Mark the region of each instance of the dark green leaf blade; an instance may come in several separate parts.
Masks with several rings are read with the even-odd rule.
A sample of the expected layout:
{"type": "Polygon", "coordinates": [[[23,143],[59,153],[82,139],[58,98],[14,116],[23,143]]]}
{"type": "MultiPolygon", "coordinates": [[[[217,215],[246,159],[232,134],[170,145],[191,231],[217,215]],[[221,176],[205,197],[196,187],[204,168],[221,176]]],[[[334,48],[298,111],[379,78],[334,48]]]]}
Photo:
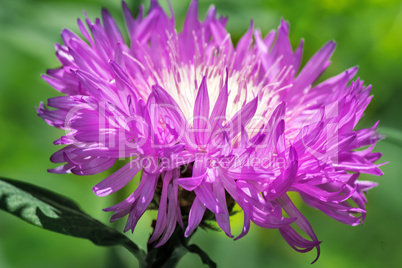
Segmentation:
{"type": "Polygon", "coordinates": [[[84,212],[71,200],[58,194],[28,183],[9,179],[0,178],[0,209],[10,213],[36,226],[49,230],[71,236],[87,239],[100,246],[110,246],[121,245],[125,247],[138,258],[141,268],[145,263],[145,253],[134,243],[121,233],[116,230],[105,225],[84,212]]]}

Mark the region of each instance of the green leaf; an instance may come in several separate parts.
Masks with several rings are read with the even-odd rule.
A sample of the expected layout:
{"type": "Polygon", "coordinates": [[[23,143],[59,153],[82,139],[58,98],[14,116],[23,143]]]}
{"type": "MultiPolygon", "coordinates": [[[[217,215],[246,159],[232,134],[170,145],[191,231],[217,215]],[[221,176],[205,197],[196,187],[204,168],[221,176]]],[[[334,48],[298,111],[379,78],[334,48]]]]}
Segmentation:
{"type": "Polygon", "coordinates": [[[119,245],[123,246],[136,256],[141,267],[145,267],[145,253],[134,243],[121,233],[105,225],[82,211],[72,200],[50,191],[24,182],[8,179],[0,178],[0,209],[10,213],[38,227],[71,236],[87,239],[100,246],[112,246],[119,245]]]}

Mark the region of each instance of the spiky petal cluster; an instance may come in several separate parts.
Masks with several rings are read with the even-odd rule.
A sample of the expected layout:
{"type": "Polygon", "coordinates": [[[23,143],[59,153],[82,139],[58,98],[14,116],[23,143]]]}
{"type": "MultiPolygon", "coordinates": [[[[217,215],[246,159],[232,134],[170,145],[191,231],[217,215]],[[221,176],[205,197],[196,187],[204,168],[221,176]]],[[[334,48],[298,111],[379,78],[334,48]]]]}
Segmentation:
{"type": "Polygon", "coordinates": [[[86,18],[87,29],[80,19],[78,24],[85,41],[67,29],[62,31],[63,45],[56,44],[57,56],[63,67],[48,71],[44,79],[64,95],[49,99],[47,105],[56,109],[50,110],[42,104],[37,112],[50,125],[67,130],[67,134],[54,143],[66,146],[51,157],[52,162],[65,164],[49,171],[57,173],[94,174],[107,170],[113,166],[117,159],[128,158],[129,162],[94,187],[94,192],[101,197],[119,191],[142,170],[142,177],[136,190],[125,201],[105,210],[114,211],[113,220],[129,215],[125,230],[134,230],[137,222],[153,200],[158,203],[159,208],[155,229],[150,241],[159,240],[158,245],[165,244],[179,223],[189,236],[198,226],[207,212],[214,214],[218,224],[227,235],[232,237],[228,208],[235,201],[244,212],[244,226],[237,238],[244,236],[249,230],[251,221],[262,227],[279,229],[284,238],[294,249],[303,252],[319,247],[319,242],[311,226],[291,201],[287,192],[294,191],[300,194],[305,203],[346,224],[355,225],[361,223],[365,216],[365,192],[377,184],[358,180],[360,173],[382,175],[377,165],[373,163],[382,155],[371,151],[381,137],[376,134],[377,123],[370,129],[354,130],[370,100],[370,87],[364,87],[361,80],[350,82],[358,68],[352,68],[315,86],[313,84],[328,65],[336,44],[330,42],[323,46],[299,72],[303,40],[294,52],[289,41],[288,24],[283,20],[277,31],[272,31],[264,38],[252,25],[235,47],[225,29],[226,18],[217,17],[214,7],[210,8],[204,21],[200,22],[197,17],[197,0],[191,3],[182,32],[176,33],[174,16],[169,17],[156,1],[152,1],[149,14],[143,17],[141,8],[138,18],[133,18],[124,2],[123,9],[130,41],[128,45],[108,10],[102,10],[102,22],[98,19],[93,23],[86,18]],[[294,223],[311,238],[307,240],[295,230],[294,223]],[[365,150],[355,150],[365,146],[365,150]]]}

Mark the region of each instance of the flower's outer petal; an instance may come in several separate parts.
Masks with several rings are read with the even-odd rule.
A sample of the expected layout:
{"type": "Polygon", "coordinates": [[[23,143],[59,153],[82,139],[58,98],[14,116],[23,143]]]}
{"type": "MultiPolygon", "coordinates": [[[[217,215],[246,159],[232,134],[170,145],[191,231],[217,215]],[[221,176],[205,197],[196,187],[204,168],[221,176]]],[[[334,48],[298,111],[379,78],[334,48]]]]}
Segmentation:
{"type": "MultiPolygon", "coordinates": [[[[160,237],[165,229],[167,220],[166,219],[167,204],[168,194],[168,188],[172,179],[172,171],[168,171],[164,174],[163,179],[163,183],[161,196],[156,223],[152,236],[149,238],[148,243],[151,243],[160,237]]],[[[168,210],[170,214],[173,211],[169,210],[168,210]]]]}
{"type": "Polygon", "coordinates": [[[50,110],[42,103],[40,103],[40,105],[37,109],[38,116],[42,118],[47,123],[52,126],[62,129],[69,129],[67,128],[65,120],[67,113],[65,110],[50,110]]]}
{"type": "Polygon", "coordinates": [[[199,201],[200,202],[207,208],[216,214],[224,213],[224,209],[223,208],[220,204],[212,189],[212,187],[210,183],[205,182],[196,188],[195,187],[194,191],[199,201]]]}
{"type": "Polygon", "coordinates": [[[73,165],[72,165],[68,163],[63,165],[52,169],[48,169],[47,171],[51,173],[60,174],[67,174],[71,173],[71,169],[75,166],[73,165]]]}
{"type": "Polygon", "coordinates": [[[135,159],[134,159],[109,176],[93,187],[94,193],[99,196],[105,196],[115,192],[123,188],[127,183],[133,179],[133,178],[141,169],[139,162],[135,159]]]}
{"type": "Polygon", "coordinates": [[[235,180],[256,181],[266,182],[274,178],[274,173],[270,170],[265,169],[261,168],[257,168],[245,166],[240,167],[228,169],[222,169],[220,172],[231,178],[235,180]]]}
{"type": "Polygon", "coordinates": [[[311,263],[313,263],[317,260],[320,254],[320,248],[319,244],[321,243],[317,238],[310,224],[294,205],[288,196],[286,194],[276,200],[290,217],[295,217],[297,218],[295,222],[298,227],[310,237],[313,241],[308,241],[295,232],[294,229],[289,226],[284,227],[279,229],[287,242],[296,250],[299,251],[304,252],[312,250],[315,247],[317,250],[317,255],[316,259],[311,263]]]}
{"type": "Polygon", "coordinates": [[[339,97],[339,94],[343,91],[347,84],[356,74],[358,70],[358,67],[353,67],[333,77],[332,77],[317,85],[310,91],[308,93],[304,100],[305,104],[316,104],[316,106],[320,106],[326,103],[328,103],[339,97]]]}
{"type": "Polygon", "coordinates": [[[291,162],[292,161],[290,165],[285,171],[269,184],[267,189],[264,193],[265,197],[269,200],[274,200],[281,197],[282,196],[288,191],[294,182],[296,178],[298,167],[297,154],[296,150],[292,147],[291,146],[289,154],[292,155],[289,157],[291,162]]]}
{"type": "Polygon", "coordinates": [[[298,94],[294,94],[297,92],[302,92],[314,82],[328,66],[329,62],[329,59],[333,53],[335,49],[336,45],[333,41],[330,41],[319,50],[309,61],[304,67],[299,74],[295,80],[292,89],[288,94],[289,98],[290,99],[294,100],[298,94]]]}
{"type": "Polygon", "coordinates": [[[167,219],[167,226],[165,232],[156,246],[157,247],[158,247],[166,243],[173,233],[176,227],[177,220],[177,216],[181,218],[181,215],[177,196],[178,192],[178,187],[177,183],[173,182],[173,184],[169,192],[169,200],[168,209],[169,213],[167,219]],[[178,216],[176,213],[180,213],[178,216]]]}
{"type": "Polygon", "coordinates": [[[299,44],[299,45],[295,51],[293,55],[292,62],[291,60],[291,65],[292,65],[295,72],[297,72],[298,71],[302,60],[302,56],[304,43],[304,39],[302,39],[299,44]]]}
{"type": "Polygon", "coordinates": [[[243,210],[244,217],[244,221],[242,229],[242,232],[234,239],[237,240],[243,237],[249,232],[251,220],[251,213],[253,209],[247,202],[242,202],[239,204],[243,210]]]}
{"type": "Polygon", "coordinates": [[[78,163],[70,170],[73,174],[82,176],[85,175],[92,175],[100,173],[112,167],[116,161],[117,160],[113,158],[103,157],[92,157],[92,158],[84,160],[85,161],[81,160],[79,164],[78,163]]]}
{"type": "Polygon", "coordinates": [[[237,44],[236,47],[235,57],[233,67],[235,70],[239,70],[244,67],[242,66],[243,62],[246,57],[246,55],[249,50],[252,43],[253,29],[253,22],[251,22],[249,29],[246,34],[242,36],[242,37],[237,44]]]}
{"type": "Polygon", "coordinates": [[[197,196],[194,200],[190,210],[188,221],[188,225],[185,231],[185,236],[187,237],[191,235],[198,226],[200,223],[202,219],[205,212],[206,208],[199,200],[197,196]]]}
{"type": "Polygon", "coordinates": [[[183,188],[188,191],[192,191],[196,188],[202,184],[207,174],[208,173],[201,174],[203,175],[193,177],[181,178],[178,179],[178,184],[183,188]]]}
{"type": "MultiPolygon", "coordinates": [[[[289,25],[286,21],[282,19],[279,27],[276,41],[272,49],[271,54],[273,59],[276,59],[281,58],[281,62],[280,66],[290,66],[293,53],[289,38],[289,25]]],[[[278,66],[279,67],[277,71],[278,72],[282,69],[278,66]]]]}
{"type": "Polygon", "coordinates": [[[226,31],[224,25],[219,21],[214,20],[210,22],[209,27],[212,36],[216,47],[222,47],[225,54],[229,56],[233,54],[233,45],[231,41],[230,36],[226,31]]]}
{"type": "Polygon", "coordinates": [[[158,108],[162,111],[163,115],[168,116],[173,124],[174,124],[175,129],[180,129],[186,126],[187,122],[181,110],[174,99],[161,87],[159,85],[155,85],[153,88],[152,94],[155,98],[156,102],[159,106],[155,107],[149,107],[151,111],[158,108]]]}
{"type": "Polygon", "coordinates": [[[180,52],[181,58],[183,62],[191,62],[194,57],[194,52],[197,48],[198,44],[196,44],[197,40],[196,38],[200,38],[198,35],[200,34],[199,30],[201,29],[201,24],[198,18],[198,1],[192,1],[190,4],[185,20],[182,33],[180,35],[180,42],[179,44],[180,48],[180,52]]]}
{"type": "MultiPolygon", "coordinates": [[[[124,1],[122,1],[122,6],[125,22],[130,38],[132,38],[134,35],[135,30],[137,25],[137,21],[133,18],[132,14],[126,2],[124,1]]],[[[142,17],[141,13],[140,15],[139,13],[138,18],[141,19],[142,17]]],[[[142,7],[141,10],[142,12],[142,7]]]]}
{"type": "Polygon", "coordinates": [[[117,43],[124,44],[124,40],[120,31],[115,21],[106,8],[102,8],[102,20],[104,25],[105,31],[110,41],[112,46],[115,46],[117,43]]]}
{"type": "Polygon", "coordinates": [[[138,221],[145,211],[151,202],[154,195],[157,179],[158,181],[158,175],[148,174],[144,172],[141,182],[144,181],[144,187],[141,192],[138,193],[138,197],[135,200],[130,209],[130,211],[125,229],[125,232],[131,229],[133,232],[138,221]]]}
{"type": "Polygon", "coordinates": [[[221,213],[215,213],[216,220],[220,228],[224,231],[227,236],[232,237],[233,237],[231,233],[230,226],[229,213],[227,207],[226,199],[225,194],[225,190],[222,183],[221,183],[219,179],[216,179],[214,184],[212,185],[213,187],[213,192],[214,194],[217,198],[219,203],[223,210],[223,212],[221,213]]]}

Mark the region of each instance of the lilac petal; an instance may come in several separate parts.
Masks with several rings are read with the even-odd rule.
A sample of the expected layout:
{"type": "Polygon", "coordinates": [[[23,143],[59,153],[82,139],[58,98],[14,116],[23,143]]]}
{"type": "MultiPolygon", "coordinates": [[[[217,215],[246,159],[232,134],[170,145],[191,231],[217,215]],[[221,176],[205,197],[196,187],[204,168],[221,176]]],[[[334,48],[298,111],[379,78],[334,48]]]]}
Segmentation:
{"type": "Polygon", "coordinates": [[[268,34],[264,39],[263,42],[264,44],[267,48],[268,49],[270,48],[274,41],[276,36],[276,32],[275,30],[271,30],[268,34]]]}
{"type": "Polygon", "coordinates": [[[362,173],[370,174],[378,176],[383,176],[383,172],[377,167],[384,165],[385,163],[381,164],[377,164],[375,165],[368,162],[363,159],[357,159],[357,157],[354,159],[358,161],[345,161],[344,159],[340,160],[340,163],[336,164],[334,164],[334,167],[341,169],[362,173]]]}
{"type": "Polygon", "coordinates": [[[242,231],[234,240],[237,240],[243,237],[249,232],[250,227],[251,211],[254,209],[246,202],[242,202],[241,205],[239,204],[243,210],[244,217],[244,221],[242,231]]]}
{"type": "Polygon", "coordinates": [[[141,170],[140,164],[135,160],[133,160],[128,163],[99,183],[93,187],[94,193],[99,196],[105,196],[115,192],[123,188],[128,182],[132,180],[135,175],[141,170]]]}
{"type": "Polygon", "coordinates": [[[281,102],[275,109],[272,114],[265,129],[263,129],[263,134],[264,132],[265,137],[261,137],[265,139],[261,141],[261,146],[266,146],[266,148],[270,148],[271,146],[281,148],[279,149],[284,150],[285,145],[284,144],[284,133],[280,134],[282,129],[284,126],[284,121],[283,123],[281,122],[284,118],[286,111],[286,102],[281,102]],[[279,125],[279,124],[283,124],[283,127],[279,125]],[[280,138],[281,139],[279,144],[278,142],[280,138]]]}
{"type": "Polygon", "coordinates": [[[222,171],[221,172],[232,179],[236,180],[255,181],[267,181],[273,178],[274,174],[272,171],[260,168],[258,168],[243,166],[243,167],[228,169],[222,169],[222,171]]]}
{"type": "Polygon", "coordinates": [[[369,181],[365,181],[359,180],[357,183],[357,191],[360,192],[365,192],[373,188],[378,186],[378,183],[373,182],[369,181]]]}
{"type": "Polygon", "coordinates": [[[240,39],[236,46],[236,52],[233,67],[236,71],[243,67],[242,66],[243,62],[246,57],[246,54],[249,50],[252,42],[253,28],[253,22],[251,22],[250,25],[249,29],[245,35],[240,39]]]}
{"type": "MultiPolygon", "coordinates": [[[[126,2],[124,1],[122,1],[122,6],[125,22],[131,40],[134,40],[132,39],[134,35],[134,34],[137,24],[136,20],[134,19],[130,10],[126,2]]],[[[137,16],[140,18],[143,16],[137,16]]]]}
{"type": "Polygon", "coordinates": [[[69,46],[71,40],[78,40],[81,44],[85,45],[85,41],[84,43],[76,34],[71,31],[67,29],[63,29],[61,33],[61,36],[65,45],[68,46],[69,46]]]}
{"type": "MultiPolygon", "coordinates": [[[[166,226],[166,211],[167,207],[168,191],[168,187],[172,178],[172,171],[167,171],[163,178],[163,183],[161,197],[159,204],[158,215],[157,214],[156,224],[152,236],[149,238],[148,243],[151,243],[161,236],[166,226]]],[[[168,212],[172,213],[169,209],[168,212]]]]}
{"type": "MultiPolygon", "coordinates": [[[[131,207],[131,206],[138,197],[140,192],[143,190],[145,183],[146,182],[141,181],[140,183],[133,193],[131,194],[124,200],[119,203],[107,208],[103,209],[103,211],[107,211],[105,212],[112,211],[119,212],[124,210],[128,208],[129,210],[131,207]]],[[[126,215],[125,213],[123,216],[126,215]]]]}
{"type": "Polygon", "coordinates": [[[286,111],[286,102],[281,102],[275,109],[271,116],[270,120],[269,121],[269,125],[274,126],[276,126],[280,120],[282,120],[285,115],[286,111]]]}
{"type": "MultiPolygon", "coordinates": [[[[115,75],[131,90],[132,90],[132,86],[131,85],[129,76],[124,71],[115,61],[111,60],[109,60],[109,63],[115,75]]],[[[132,95],[131,98],[135,98],[135,95],[132,95]]]]}
{"type": "Polygon", "coordinates": [[[102,8],[102,20],[104,24],[105,31],[111,42],[112,46],[114,46],[118,43],[124,44],[124,41],[121,33],[115,21],[106,8],[102,8]]]}
{"type": "Polygon", "coordinates": [[[267,203],[265,199],[261,194],[260,191],[258,191],[250,184],[244,181],[236,181],[236,196],[243,201],[248,203],[252,206],[261,210],[265,210],[266,208],[267,203]]]}
{"type": "Polygon", "coordinates": [[[65,136],[63,136],[53,142],[54,145],[65,145],[74,143],[74,140],[72,140],[65,136]]]}
{"type": "Polygon", "coordinates": [[[102,87],[103,82],[99,79],[93,75],[87,72],[82,71],[78,70],[80,71],[76,71],[75,73],[77,77],[85,89],[91,95],[96,97],[99,95],[98,90],[98,88],[102,87]]]}
{"type": "MultiPolygon", "coordinates": [[[[158,85],[154,85],[153,88],[152,94],[155,98],[156,103],[160,106],[159,107],[155,107],[158,108],[159,108],[171,119],[173,124],[176,129],[180,129],[186,126],[187,122],[184,116],[176,102],[163,88],[158,85]]],[[[150,107],[151,111],[155,109],[154,107],[150,107]]]]}
{"type": "Polygon", "coordinates": [[[304,67],[297,77],[295,81],[294,88],[297,88],[299,90],[303,90],[314,82],[323,71],[327,65],[329,59],[333,53],[335,49],[336,45],[333,41],[330,41],[319,50],[309,61],[304,67]]]}
{"type": "Polygon", "coordinates": [[[59,44],[55,44],[56,54],[56,56],[58,60],[64,67],[65,68],[69,66],[75,66],[75,64],[73,56],[72,56],[68,47],[59,44]]]}
{"type": "Polygon", "coordinates": [[[67,113],[65,110],[48,110],[46,106],[44,106],[42,102],[37,110],[38,116],[45,120],[49,125],[62,129],[69,129],[69,128],[66,123],[65,120],[67,113]]]}
{"type": "Polygon", "coordinates": [[[285,121],[283,120],[281,120],[278,124],[275,131],[275,147],[278,154],[282,153],[285,149],[285,139],[284,135],[285,127],[285,121]]]}
{"type": "Polygon", "coordinates": [[[94,44],[92,38],[84,25],[84,24],[81,19],[77,19],[77,23],[81,32],[83,35],[88,41],[93,48],[94,46],[94,44]]]}
{"type": "Polygon", "coordinates": [[[229,134],[229,139],[231,139],[235,136],[241,131],[241,127],[242,125],[246,126],[249,121],[254,115],[257,109],[258,101],[258,97],[257,97],[252,100],[252,101],[248,102],[245,106],[238,111],[226,125],[227,126],[224,127],[229,128],[228,136],[229,134]]]}
{"type": "Polygon", "coordinates": [[[185,20],[183,28],[183,32],[188,32],[190,35],[193,30],[198,28],[200,23],[198,19],[198,1],[192,1],[190,4],[185,20]]]}
{"type": "Polygon", "coordinates": [[[278,33],[276,42],[271,52],[272,55],[275,60],[278,58],[282,57],[281,62],[281,66],[289,66],[291,63],[291,58],[293,53],[289,38],[289,25],[286,21],[282,19],[280,25],[278,29],[278,33]]]}
{"type": "Polygon", "coordinates": [[[318,187],[317,187],[310,185],[299,184],[295,183],[292,188],[303,194],[312,198],[315,198],[325,202],[332,202],[337,203],[345,201],[350,197],[352,196],[355,191],[357,187],[357,184],[354,189],[348,189],[344,184],[338,191],[334,192],[328,192],[318,187]],[[346,189],[346,194],[345,192],[346,189]]]}
{"type": "Polygon", "coordinates": [[[131,210],[128,218],[126,226],[124,231],[132,230],[133,231],[138,221],[145,211],[151,202],[154,195],[157,179],[158,181],[158,176],[154,175],[148,175],[145,171],[142,178],[145,182],[142,191],[138,192],[138,198],[136,198],[135,203],[131,206],[131,210]]]}
{"type": "MultiPolygon", "coordinates": [[[[169,200],[168,210],[169,212],[167,219],[167,225],[166,230],[161,239],[155,247],[158,247],[166,243],[169,239],[173,233],[176,227],[177,220],[176,213],[178,212],[177,208],[178,204],[177,191],[177,185],[174,185],[170,191],[169,200]]],[[[181,216],[181,214],[177,216],[181,216]]]]}
{"type": "Polygon", "coordinates": [[[230,36],[226,31],[224,27],[225,26],[220,23],[215,21],[212,21],[209,25],[211,33],[215,42],[215,43],[218,47],[220,46],[224,47],[226,53],[229,54],[234,51],[233,50],[233,45],[231,42],[230,36]]]}
{"type": "MultiPolygon", "coordinates": [[[[295,250],[299,252],[303,253],[311,251],[314,247],[319,247],[320,242],[316,242],[308,240],[303,237],[296,232],[293,228],[289,226],[286,226],[279,229],[279,230],[281,234],[287,243],[295,250]]],[[[318,253],[316,258],[312,263],[316,262],[318,259],[319,255],[318,253]]]]}
{"type": "Polygon", "coordinates": [[[202,154],[200,158],[199,154],[197,159],[196,157],[193,166],[192,173],[193,177],[197,177],[203,175],[207,173],[207,165],[208,160],[206,156],[202,154]]]}
{"type": "Polygon", "coordinates": [[[191,62],[194,58],[194,51],[197,50],[199,45],[196,42],[199,37],[199,32],[201,24],[198,18],[198,2],[192,1],[190,4],[186,18],[183,26],[183,30],[179,37],[179,44],[180,52],[183,62],[191,62]]]}
{"type": "Polygon", "coordinates": [[[99,56],[85,43],[80,40],[72,39],[69,44],[69,51],[71,55],[74,59],[74,61],[79,68],[83,71],[91,73],[96,73],[100,75],[100,76],[105,75],[105,64],[99,56]],[[88,58],[92,58],[89,62],[88,58]]]}
{"type": "Polygon", "coordinates": [[[72,152],[76,147],[73,145],[69,145],[56,152],[51,155],[50,160],[53,163],[61,163],[66,162],[65,155],[65,153],[72,153],[72,152]]]}
{"type": "Polygon", "coordinates": [[[237,196],[238,189],[236,185],[236,181],[234,179],[226,177],[228,176],[221,171],[224,169],[218,169],[218,175],[225,189],[236,202],[239,203],[241,199],[237,196]]]}
{"type": "MultiPolygon", "coordinates": [[[[293,217],[291,218],[284,218],[280,209],[276,211],[275,212],[275,208],[267,210],[265,207],[263,211],[259,209],[254,207],[252,217],[252,221],[257,225],[264,228],[274,229],[283,228],[294,222],[297,219],[293,217]]],[[[272,206],[271,202],[266,204],[271,204],[272,206]]]]}
{"type": "Polygon", "coordinates": [[[223,213],[215,214],[216,220],[218,224],[228,237],[233,237],[230,230],[230,226],[229,213],[227,207],[226,199],[225,194],[225,190],[220,180],[216,180],[214,184],[213,185],[213,190],[214,194],[217,198],[220,205],[223,209],[223,213]]]}
{"type": "Polygon", "coordinates": [[[212,128],[211,126],[212,132],[210,133],[215,133],[217,128],[222,126],[222,124],[225,119],[229,93],[228,95],[228,70],[226,70],[226,77],[224,85],[221,89],[213,109],[211,113],[210,120],[211,122],[212,120],[212,128]]]}
{"type": "Polygon", "coordinates": [[[206,82],[206,75],[203,78],[196,97],[194,109],[194,121],[193,128],[196,132],[194,133],[195,137],[196,143],[200,145],[205,145],[207,132],[209,130],[207,129],[209,122],[209,101],[208,90],[206,82]]]}
{"type": "Polygon", "coordinates": [[[83,175],[92,175],[103,172],[103,171],[107,170],[113,166],[116,161],[116,159],[112,158],[113,159],[106,157],[92,157],[92,158],[85,161],[81,161],[81,163],[70,170],[73,174],[82,176],[83,175]]]}
{"type": "Polygon", "coordinates": [[[185,231],[185,237],[189,237],[194,231],[197,228],[201,221],[205,212],[206,208],[199,200],[197,196],[194,200],[190,210],[188,222],[188,225],[185,231]]]}
{"type": "Polygon", "coordinates": [[[340,92],[346,85],[356,74],[358,70],[358,67],[353,67],[338,75],[328,79],[314,87],[307,95],[305,101],[307,103],[314,103],[316,102],[320,104],[325,103],[329,101],[328,97],[335,92],[340,92]]]}
{"type": "Polygon", "coordinates": [[[77,102],[74,101],[73,98],[72,98],[68,96],[58,96],[56,97],[55,97],[48,99],[47,104],[48,106],[60,109],[65,109],[69,110],[73,108],[77,105],[77,102]]]}
{"type": "MultiPolygon", "coordinates": [[[[300,195],[305,203],[310,206],[316,208],[320,210],[327,215],[342,223],[354,226],[361,224],[364,219],[366,213],[364,203],[360,203],[361,207],[354,207],[347,202],[336,203],[324,202],[319,200],[315,198],[309,198],[308,196],[300,195]]],[[[355,192],[355,195],[358,195],[360,193],[355,192]]],[[[355,196],[353,199],[354,200],[358,199],[355,196]]]]}
{"type": "Polygon", "coordinates": [[[131,41],[135,40],[140,44],[142,44],[146,42],[150,37],[153,31],[155,22],[159,14],[159,10],[152,10],[148,15],[147,17],[142,20],[140,24],[138,24],[135,30],[135,35],[131,36],[131,41]]]}
{"type": "Polygon", "coordinates": [[[203,205],[204,206],[213,212],[217,214],[220,213],[224,213],[224,211],[213,191],[210,183],[205,182],[196,188],[195,187],[194,191],[198,199],[203,205]]]}
{"type": "Polygon", "coordinates": [[[95,45],[99,56],[103,61],[107,61],[110,57],[109,55],[113,55],[114,53],[113,52],[114,48],[110,45],[110,42],[104,29],[100,20],[101,19],[96,19],[95,22],[96,23],[92,25],[92,32],[95,45]]]}
{"type": "Polygon", "coordinates": [[[44,79],[47,83],[58,91],[66,94],[70,94],[72,95],[77,94],[78,89],[79,87],[79,81],[76,79],[67,80],[67,79],[62,80],[51,77],[45,75],[41,75],[42,79],[44,79]]]}
{"type": "MultiPolygon", "coordinates": [[[[294,160],[286,170],[286,171],[277,177],[274,181],[270,183],[264,195],[267,199],[268,200],[273,200],[278,198],[284,195],[290,188],[294,182],[295,181],[298,168],[298,161],[294,160]]],[[[292,147],[290,148],[291,154],[295,154],[297,155],[295,150],[292,147]]]]}
{"type": "Polygon", "coordinates": [[[51,169],[46,170],[51,173],[60,174],[67,174],[71,173],[71,169],[75,166],[73,165],[72,165],[68,163],[67,164],[51,169]]]}
{"type": "Polygon", "coordinates": [[[293,67],[296,72],[298,71],[301,63],[303,50],[304,42],[303,38],[300,42],[299,46],[298,46],[293,55],[293,58],[292,63],[293,67]]]}
{"type": "MultiPolygon", "coordinates": [[[[289,216],[297,218],[295,222],[298,227],[303,231],[312,239],[312,243],[308,243],[304,242],[300,244],[296,244],[297,240],[291,239],[291,243],[287,240],[290,245],[294,247],[292,244],[299,247],[304,248],[308,251],[316,247],[317,251],[317,255],[316,259],[311,263],[313,263],[317,260],[320,254],[320,249],[319,244],[321,243],[317,238],[310,224],[304,216],[299,211],[294,205],[288,196],[286,194],[277,200],[278,202],[289,216]]],[[[290,227],[285,228],[281,232],[282,236],[284,234],[290,238],[294,233],[288,230],[290,227]]],[[[298,238],[302,240],[306,240],[299,235],[298,238]]]]}
{"type": "Polygon", "coordinates": [[[196,177],[180,178],[178,180],[178,184],[183,188],[188,191],[192,191],[203,183],[204,180],[207,174],[206,171],[203,175],[197,176],[196,177]]]}

